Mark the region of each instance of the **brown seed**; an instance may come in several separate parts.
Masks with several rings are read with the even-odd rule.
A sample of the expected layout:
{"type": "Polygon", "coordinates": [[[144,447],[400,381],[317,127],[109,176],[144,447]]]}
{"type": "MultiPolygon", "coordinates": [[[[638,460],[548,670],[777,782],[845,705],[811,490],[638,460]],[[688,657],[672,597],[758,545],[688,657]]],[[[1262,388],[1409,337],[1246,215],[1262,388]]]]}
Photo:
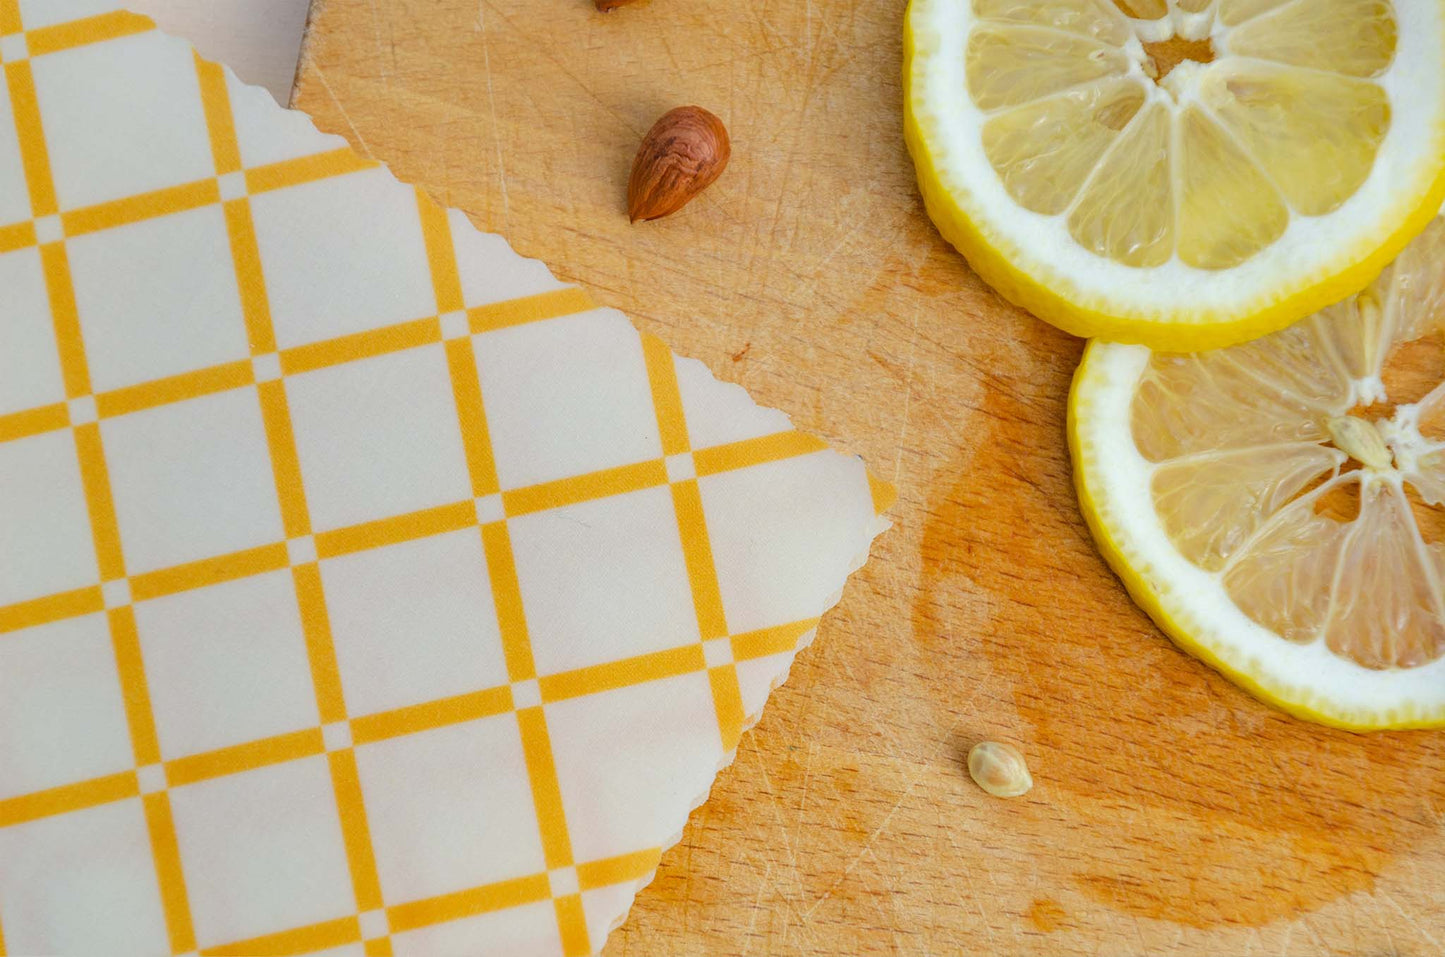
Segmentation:
{"type": "Polygon", "coordinates": [[[684,106],[672,110],[662,116],[645,136],[634,161],[628,187],[629,216],[632,221],[656,219],[676,212],[716,180],[726,167],[730,157],[730,141],[725,127],[717,116],[697,106],[684,106]]]}
{"type": "Polygon", "coordinates": [[[602,12],[609,12],[614,9],[628,4],[634,2],[634,0],[594,0],[596,9],[602,12]]]}

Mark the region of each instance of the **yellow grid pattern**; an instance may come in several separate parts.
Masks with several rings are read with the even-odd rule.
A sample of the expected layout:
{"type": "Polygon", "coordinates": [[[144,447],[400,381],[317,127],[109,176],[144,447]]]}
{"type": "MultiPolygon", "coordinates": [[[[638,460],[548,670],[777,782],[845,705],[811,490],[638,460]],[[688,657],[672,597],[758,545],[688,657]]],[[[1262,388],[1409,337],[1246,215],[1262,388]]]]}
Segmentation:
{"type": "MultiPolygon", "coordinates": [[[[0,415],[0,443],[64,429],[73,431],[101,580],[90,586],[0,607],[0,634],[104,611],[109,625],[136,768],[160,764],[171,788],[306,757],[326,754],[358,910],[384,910],[392,934],[551,898],[546,872],[420,900],[383,901],[353,747],[328,752],[319,727],[162,762],[133,608],[105,608],[101,584],[126,579],[133,603],[289,567],[299,607],[320,722],[347,722],[355,746],[516,711],[547,869],[575,866],[581,891],[645,879],[657,867],[662,848],[652,847],[604,860],[575,861],[543,707],[515,708],[509,684],[374,714],[347,713],[317,561],[291,566],[285,541],[136,575],[127,575],[99,423],[72,424],[66,402],[0,415]]],[[[218,203],[222,207],[252,356],[277,352],[283,377],[443,341],[440,316],[465,308],[447,214],[418,189],[416,199],[437,306],[437,315],[277,351],[249,197],[375,167],[346,148],[255,168],[244,169],[223,68],[198,57],[194,62],[217,176],[95,206],[60,211],[29,59],[3,63],[34,220],[58,214],[66,239],[218,203]],[[243,173],[248,196],[222,202],[218,177],[243,173]]],[[[708,668],[700,643],[560,673],[537,675],[506,519],[480,525],[470,500],[314,534],[318,560],[474,527],[482,539],[510,682],[537,679],[543,704],[692,673],[707,672],[723,752],[735,749],[745,720],[735,664],[708,668]]],[[[471,338],[443,342],[474,498],[499,494],[507,518],[647,488],[670,487],[701,641],[729,637],[735,663],[793,650],[818,619],[729,636],[696,478],[670,483],[662,458],[505,492],[499,485],[471,338]]],[[[39,245],[67,400],[93,395],[98,418],[104,419],[256,385],[285,536],[313,534],[283,379],[257,382],[251,362],[242,360],[109,391],[93,393],[65,241],[39,245]]],[[[196,940],[168,791],[143,795],[134,769],[0,801],[0,828],[141,796],[172,953],[196,951],[196,940]]],[[[664,456],[692,452],[698,478],[824,450],[818,439],[794,431],[709,448],[691,449],[671,354],[659,339],[643,336],[643,352],[664,456]]],[[[17,0],[0,0],[0,36],[24,35],[30,58],[152,30],[148,18],[120,12],[24,31],[17,0]]],[[[595,309],[585,291],[567,289],[464,310],[473,334],[595,309]]],[[[359,919],[351,916],[203,950],[207,954],[291,954],[363,941],[359,919]]],[[[592,952],[579,893],[552,900],[560,938],[568,956],[592,952]]],[[[0,225],[0,254],[38,245],[34,221],[0,225]]],[[[892,504],[892,487],[870,478],[876,512],[892,504]]],[[[364,941],[367,955],[391,955],[388,937],[364,941]]]]}

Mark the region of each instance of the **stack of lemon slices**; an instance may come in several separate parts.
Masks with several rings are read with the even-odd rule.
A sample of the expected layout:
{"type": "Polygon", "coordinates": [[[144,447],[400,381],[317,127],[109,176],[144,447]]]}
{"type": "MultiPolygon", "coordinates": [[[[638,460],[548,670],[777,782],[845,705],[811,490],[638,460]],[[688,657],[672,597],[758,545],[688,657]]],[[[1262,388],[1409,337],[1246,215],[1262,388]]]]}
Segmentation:
{"type": "Polygon", "coordinates": [[[1354,729],[1445,725],[1445,307],[1445,220],[1435,221],[1445,188],[1445,0],[911,0],[905,39],[906,133],[927,208],[942,232],[1004,296],[1068,331],[1093,337],[1074,382],[1069,429],[1081,506],[1101,549],[1140,604],[1175,640],[1253,692],[1301,716],[1354,729]]]}

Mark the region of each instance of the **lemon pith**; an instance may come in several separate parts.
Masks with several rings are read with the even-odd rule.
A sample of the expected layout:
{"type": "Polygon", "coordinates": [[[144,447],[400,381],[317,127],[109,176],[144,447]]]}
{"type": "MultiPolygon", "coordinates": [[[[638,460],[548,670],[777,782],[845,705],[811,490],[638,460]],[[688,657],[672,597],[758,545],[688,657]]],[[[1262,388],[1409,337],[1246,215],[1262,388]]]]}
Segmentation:
{"type": "Polygon", "coordinates": [[[1365,292],[1282,332],[1230,349],[1183,356],[1097,341],[1089,344],[1070,393],[1068,431],[1081,509],[1101,551],[1138,603],[1173,640],[1257,696],[1302,717],[1351,730],[1445,726],[1445,542],[1429,529],[1445,497],[1445,390],[1438,367],[1425,366],[1432,388],[1415,401],[1380,405],[1405,386],[1387,358],[1422,344],[1445,355],[1445,220],[1438,220],[1365,292]]]}
{"type": "Polygon", "coordinates": [[[905,134],[926,208],[941,232],[1004,297],[1071,333],[1181,350],[1229,345],[1273,331],[1363,288],[1429,221],[1445,196],[1445,71],[1437,52],[1445,42],[1445,1],[1401,0],[1390,9],[1400,25],[1386,66],[1369,48],[1331,73],[1292,61],[1308,60],[1310,50],[1229,55],[1230,37],[1264,33],[1258,23],[1333,4],[1360,5],[1384,0],[1291,0],[1250,18],[1245,0],[1233,0],[1237,25],[1220,25],[1218,3],[1174,6],[1161,22],[1132,19],[1088,0],[912,0],[905,22],[905,134]],[[967,47],[988,49],[1025,37],[1034,66],[1045,32],[1014,20],[1057,15],[1057,7],[1094,10],[1097,20],[1053,33],[1066,54],[1098,68],[1061,75],[1062,91],[1037,78],[1011,93],[1028,71],[1000,67],[996,84],[977,68],[970,84],[967,47]],[[1185,60],[1157,85],[1141,71],[1139,38],[1178,30],[1215,37],[1224,55],[1205,65],[1185,60]],[[1171,164],[1122,161],[1131,150],[1154,156],[1162,143],[1173,149],[1171,164]],[[1167,202],[1135,203],[1129,196],[1158,187],[1167,202]]]}

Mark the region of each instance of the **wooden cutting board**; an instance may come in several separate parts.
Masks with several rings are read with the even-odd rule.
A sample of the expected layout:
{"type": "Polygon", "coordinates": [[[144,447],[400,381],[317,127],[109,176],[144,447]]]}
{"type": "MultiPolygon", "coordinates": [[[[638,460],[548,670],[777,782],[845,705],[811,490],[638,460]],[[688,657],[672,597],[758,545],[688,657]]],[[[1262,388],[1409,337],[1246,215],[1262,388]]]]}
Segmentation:
{"type": "Polygon", "coordinates": [[[1445,945],[1445,733],[1353,735],[1305,724],[1260,705],[1172,646],[1132,603],[1093,549],[1072,492],[1064,432],[1066,391],[1082,345],[998,299],[935,233],[921,207],[900,132],[900,0],[646,0],[602,16],[585,0],[328,0],[315,9],[295,101],[320,123],[554,268],[807,429],[859,454],[901,489],[896,521],[771,706],[605,952],[612,955],[951,954],[1441,954],[1445,945]],[[624,213],[624,188],[637,141],[660,113],[689,102],[717,111],[733,134],[733,164],[710,192],[672,219],[631,226],[624,213]],[[998,801],[973,786],[962,763],[969,746],[984,737],[1015,742],[1029,758],[1036,785],[1025,799],[998,801]]]}

